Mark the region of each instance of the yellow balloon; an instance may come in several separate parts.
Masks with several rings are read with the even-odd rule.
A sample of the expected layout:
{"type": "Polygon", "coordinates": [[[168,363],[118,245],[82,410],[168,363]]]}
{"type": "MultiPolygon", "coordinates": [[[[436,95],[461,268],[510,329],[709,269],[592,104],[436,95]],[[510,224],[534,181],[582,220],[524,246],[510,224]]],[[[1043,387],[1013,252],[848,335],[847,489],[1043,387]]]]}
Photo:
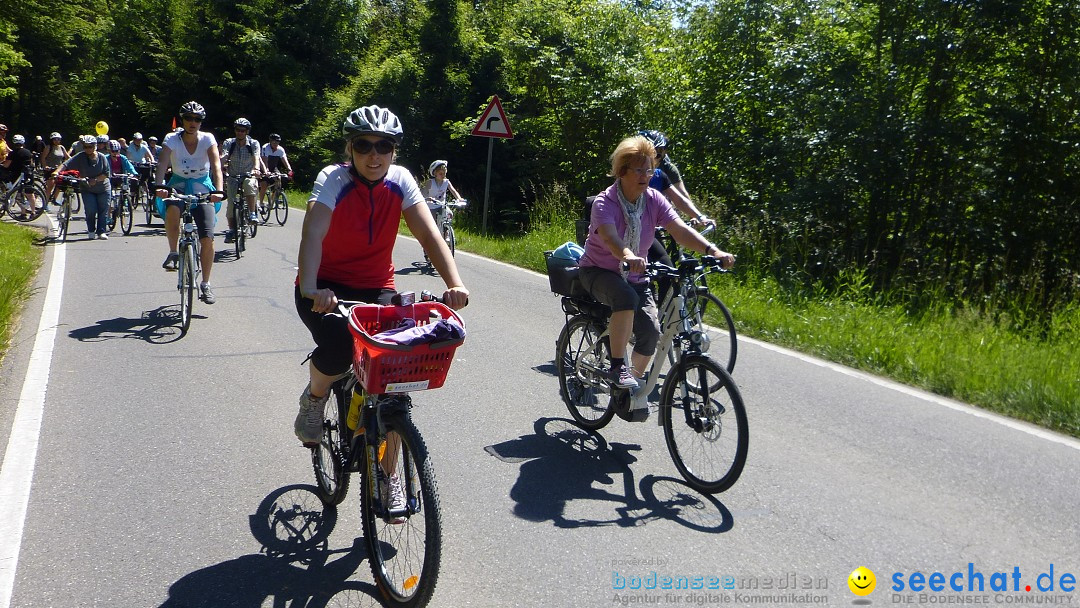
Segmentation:
{"type": "Polygon", "coordinates": [[[109,129],[109,125],[104,121],[98,121],[95,126],[96,132],[99,135],[104,135],[108,134],[109,129]]]}

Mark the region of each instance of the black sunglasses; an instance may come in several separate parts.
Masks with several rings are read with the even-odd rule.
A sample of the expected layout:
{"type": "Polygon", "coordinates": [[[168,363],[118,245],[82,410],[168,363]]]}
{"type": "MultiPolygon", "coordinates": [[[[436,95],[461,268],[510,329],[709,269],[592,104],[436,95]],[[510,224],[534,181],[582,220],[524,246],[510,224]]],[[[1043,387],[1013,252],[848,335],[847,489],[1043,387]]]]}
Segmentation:
{"type": "Polygon", "coordinates": [[[194,115],[183,115],[181,119],[185,121],[196,122],[202,122],[204,118],[194,115]]]}
{"type": "Polygon", "coordinates": [[[352,141],[352,149],[359,154],[368,154],[373,148],[379,154],[383,155],[388,154],[394,151],[394,144],[392,141],[381,139],[375,142],[361,138],[352,141]]]}

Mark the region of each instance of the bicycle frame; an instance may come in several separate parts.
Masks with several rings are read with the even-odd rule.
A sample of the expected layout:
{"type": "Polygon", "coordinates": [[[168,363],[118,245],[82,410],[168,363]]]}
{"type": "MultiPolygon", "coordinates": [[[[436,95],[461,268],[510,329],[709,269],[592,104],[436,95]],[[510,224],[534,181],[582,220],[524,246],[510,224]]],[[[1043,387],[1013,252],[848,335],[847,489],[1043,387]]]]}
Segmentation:
{"type": "MultiPolygon", "coordinates": [[[[678,288],[671,290],[659,308],[659,321],[661,329],[661,335],[648,372],[645,386],[639,388],[631,399],[631,409],[640,409],[646,406],[647,397],[658,384],[661,368],[669,353],[673,350],[676,339],[682,340],[694,333],[691,321],[685,309],[685,293],[687,289],[695,289],[691,274],[680,274],[678,288]]],[[[576,363],[575,374],[582,383],[603,392],[607,389],[606,384],[594,382],[592,378],[603,377],[602,370],[589,369],[587,374],[582,372],[582,366],[586,366],[597,348],[602,344],[604,336],[610,338],[608,324],[597,340],[578,356],[576,363]]],[[[700,354],[701,350],[697,341],[689,338],[689,348],[677,351],[679,359],[690,354],[700,354]]]]}

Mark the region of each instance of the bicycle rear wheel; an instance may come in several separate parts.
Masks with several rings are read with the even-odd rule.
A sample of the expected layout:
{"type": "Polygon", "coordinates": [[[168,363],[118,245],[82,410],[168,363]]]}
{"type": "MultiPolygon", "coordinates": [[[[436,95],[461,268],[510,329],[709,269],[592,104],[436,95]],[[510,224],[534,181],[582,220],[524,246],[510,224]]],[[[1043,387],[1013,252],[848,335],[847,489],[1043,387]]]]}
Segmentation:
{"type": "Polygon", "coordinates": [[[178,285],[180,296],[181,333],[186,334],[190,326],[195,287],[195,262],[194,247],[189,244],[183,244],[180,251],[178,271],[178,285]]]}
{"type": "Polygon", "coordinates": [[[324,409],[323,435],[319,445],[312,449],[312,461],[318,489],[317,494],[325,505],[339,505],[348,493],[349,477],[345,469],[345,459],[351,439],[351,432],[347,429],[346,421],[352,393],[347,378],[336,381],[331,388],[331,398],[327,400],[324,409]]]}
{"type": "Polygon", "coordinates": [[[370,566],[380,592],[388,605],[407,607],[425,606],[429,601],[437,583],[441,557],[441,513],[435,477],[425,443],[406,410],[383,415],[386,431],[395,433],[400,439],[400,450],[391,473],[398,476],[404,487],[407,508],[402,522],[396,524],[377,496],[377,470],[383,467],[374,457],[387,452],[385,437],[379,437],[377,450],[369,446],[365,451],[362,482],[362,509],[363,533],[368,545],[370,566]]]}
{"type": "Polygon", "coordinates": [[[133,221],[134,211],[130,197],[125,194],[120,203],[120,217],[119,219],[122,231],[124,235],[129,235],[133,227],[133,221]]]}
{"type": "Polygon", "coordinates": [[[557,342],[556,367],[560,385],[560,393],[572,417],[583,429],[596,430],[604,427],[610,422],[614,414],[614,410],[600,389],[605,383],[608,371],[608,346],[606,337],[602,338],[603,329],[585,316],[576,316],[568,321],[557,342]],[[589,350],[593,345],[597,345],[595,349],[589,350]]]}
{"type": "Polygon", "coordinates": [[[272,188],[268,188],[258,202],[257,209],[260,220],[263,224],[268,223],[273,204],[273,192],[272,188]]]}
{"type": "Polygon", "coordinates": [[[738,480],[746,461],[749,441],[747,417],[741,395],[733,379],[718,363],[705,356],[693,356],[682,360],[669,374],[665,381],[661,395],[660,422],[664,429],[665,440],[674,464],[689,485],[699,491],[711,494],[725,491],[738,480]]]}
{"type": "Polygon", "coordinates": [[[288,218],[289,208],[286,195],[282,190],[278,190],[276,197],[276,202],[274,203],[275,215],[276,220],[280,226],[284,226],[288,218]]]}

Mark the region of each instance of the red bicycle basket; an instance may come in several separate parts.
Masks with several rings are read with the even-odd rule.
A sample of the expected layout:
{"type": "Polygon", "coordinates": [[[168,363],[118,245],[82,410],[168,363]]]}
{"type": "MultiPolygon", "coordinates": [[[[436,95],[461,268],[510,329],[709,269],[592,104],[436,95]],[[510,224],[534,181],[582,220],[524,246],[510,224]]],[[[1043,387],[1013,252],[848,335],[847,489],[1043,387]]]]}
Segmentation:
{"type": "Polygon", "coordinates": [[[413,318],[419,326],[432,322],[431,312],[436,311],[443,319],[455,321],[464,327],[464,322],[452,309],[438,302],[418,302],[407,306],[384,306],[363,304],[351,307],[349,323],[353,338],[354,369],[361,384],[368,393],[408,392],[438,388],[443,385],[457,347],[463,343],[464,338],[424,344],[404,345],[378,341],[372,337],[383,331],[398,327],[402,319],[413,318]]]}

